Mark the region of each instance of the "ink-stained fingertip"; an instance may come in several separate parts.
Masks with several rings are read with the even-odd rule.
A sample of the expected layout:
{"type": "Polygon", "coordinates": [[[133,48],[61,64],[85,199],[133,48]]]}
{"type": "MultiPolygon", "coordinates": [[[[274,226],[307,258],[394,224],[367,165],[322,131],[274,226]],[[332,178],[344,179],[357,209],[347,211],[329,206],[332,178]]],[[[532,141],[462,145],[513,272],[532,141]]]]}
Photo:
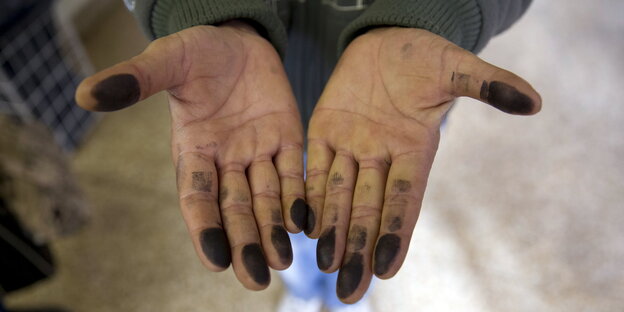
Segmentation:
{"type": "Polygon", "coordinates": [[[231,252],[230,245],[224,230],[221,228],[210,228],[203,230],[200,234],[200,243],[203,254],[213,266],[210,268],[214,271],[222,271],[228,268],[231,262],[231,252]]]}
{"type": "Polygon", "coordinates": [[[293,255],[291,243],[290,239],[287,232],[282,225],[273,225],[271,233],[271,240],[272,244],[276,251],[279,258],[280,264],[274,269],[282,270],[288,268],[291,264],[293,260],[293,255]]]}
{"type": "Polygon", "coordinates": [[[86,78],[78,87],[76,92],[75,99],[78,105],[86,110],[106,112],[119,110],[132,105],[139,101],[141,95],[141,91],[139,82],[133,74],[115,74],[101,80],[97,78],[98,75],[86,78]]]}
{"type": "Polygon", "coordinates": [[[397,270],[391,271],[390,270],[396,259],[400,249],[401,243],[401,239],[395,234],[390,233],[384,235],[379,238],[374,252],[373,271],[376,276],[381,279],[388,279],[394,276],[397,270]]]}
{"type": "Polygon", "coordinates": [[[490,81],[492,82],[483,81],[480,93],[480,98],[492,106],[506,113],[517,115],[533,115],[537,113],[541,110],[541,97],[529,86],[529,90],[524,90],[522,91],[514,86],[501,81],[490,81]]]}
{"type": "Polygon", "coordinates": [[[266,288],[270,283],[271,276],[262,249],[258,243],[252,243],[243,247],[242,252],[242,256],[243,264],[248,274],[254,282],[254,284],[245,284],[245,288],[252,290],[261,290],[266,288]]]}
{"type": "Polygon", "coordinates": [[[336,292],[339,299],[345,303],[353,303],[359,299],[358,297],[354,295],[361,283],[364,271],[363,256],[361,253],[354,253],[346,257],[349,259],[341,268],[338,275],[336,287],[336,292]]]}
{"type": "Polygon", "coordinates": [[[297,228],[298,232],[302,231],[306,227],[308,210],[308,207],[304,199],[298,198],[291,204],[290,213],[291,220],[297,228]]]}
{"type": "Polygon", "coordinates": [[[324,232],[319,239],[317,243],[316,257],[317,259],[317,265],[320,270],[327,273],[331,273],[330,270],[334,261],[335,246],[336,236],[336,230],[335,226],[334,226],[324,232]]]}
{"type": "Polygon", "coordinates": [[[307,236],[311,237],[310,236],[314,230],[316,223],[316,217],[315,213],[311,208],[309,205],[306,205],[307,214],[307,218],[306,223],[304,228],[304,232],[307,236]]]}

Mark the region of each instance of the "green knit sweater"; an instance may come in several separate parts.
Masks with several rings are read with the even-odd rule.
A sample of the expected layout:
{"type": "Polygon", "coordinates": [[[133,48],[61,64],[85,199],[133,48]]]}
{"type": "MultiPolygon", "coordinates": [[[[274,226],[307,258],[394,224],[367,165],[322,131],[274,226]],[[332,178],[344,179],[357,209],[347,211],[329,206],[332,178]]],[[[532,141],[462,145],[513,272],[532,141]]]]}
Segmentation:
{"type": "Polygon", "coordinates": [[[285,66],[306,125],[315,104],[342,50],[358,35],[373,27],[396,26],[422,28],[442,36],[462,47],[475,53],[479,52],[493,36],[505,30],[521,16],[532,0],[244,0],[125,0],[126,4],[135,15],[145,33],[152,39],[164,36],[197,25],[217,24],[233,19],[244,19],[252,23],[274,46],[283,58],[285,66]]]}

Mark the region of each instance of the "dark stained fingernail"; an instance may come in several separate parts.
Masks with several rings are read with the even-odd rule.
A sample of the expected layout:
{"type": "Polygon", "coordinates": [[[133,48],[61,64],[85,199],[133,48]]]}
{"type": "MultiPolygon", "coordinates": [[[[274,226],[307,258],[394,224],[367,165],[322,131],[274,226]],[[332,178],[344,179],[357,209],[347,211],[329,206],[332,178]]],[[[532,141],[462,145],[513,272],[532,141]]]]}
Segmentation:
{"type": "Polygon", "coordinates": [[[277,252],[280,259],[283,264],[291,264],[293,257],[291,243],[288,235],[286,231],[283,226],[275,225],[272,228],[271,237],[271,241],[277,252]]]}
{"type": "Polygon", "coordinates": [[[339,272],[338,276],[336,289],[338,297],[342,299],[346,298],[353,294],[358,287],[362,279],[363,271],[363,257],[361,253],[354,253],[351,257],[348,262],[343,265],[339,272]]]}
{"type": "Polygon", "coordinates": [[[99,111],[112,111],[121,109],[136,103],[140,97],[140,86],[138,81],[132,74],[118,74],[109,77],[101,81],[92,89],[91,94],[98,102],[98,104],[95,109],[99,111]]]}
{"type": "Polygon", "coordinates": [[[259,244],[257,243],[253,243],[243,247],[242,254],[243,263],[247,271],[252,278],[257,284],[264,285],[268,284],[270,281],[270,275],[268,267],[263,253],[259,244]]]}
{"type": "Polygon", "coordinates": [[[200,235],[200,244],[204,254],[210,262],[222,268],[227,268],[231,261],[231,252],[229,243],[226,235],[223,229],[219,228],[209,228],[202,231],[200,235]]]}
{"type": "Polygon", "coordinates": [[[401,239],[395,234],[385,234],[378,240],[377,245],[375,250],[374,261],[374,272],[378,277],[387,273],[391,265],[394,261],[399,251],[400,247],[401,239]]]}
{"type": "Polygon", "coordinates": [[[314,211],[308,206],[307,207],[307,221],[304,229],[304,233],[308,235],[313,231],[315,226],[316,218],[314,211]]]}
{"type": "Polygon", "coordinates": [[[317,265],[320,270],[324,271],[328,269],[332,265],[334,258],[335,241],[336,233],[335,234],[336,228],[332,227],[322,234],[317,243],[316,258],[317,256],[317,265]]]}
{"type": "Polygon", "coordinates": [[[290,209],[291,219],[296,226],[300,229],[304,229],[306,223],[307,215],[307,205],[303,199],[299,198],[298,197],[293,203],[290,209]]]}
{"type": "Polygon", "coordinates": [[[491,105],[507,113],[516,114],[528,114],[533,111],[534,105],[532,99],[525,94],[520,92],[514,87],[503,82],[498,81],[494,81],[488,84],[485,80],[481,88],[480,97],[491,105]]]}

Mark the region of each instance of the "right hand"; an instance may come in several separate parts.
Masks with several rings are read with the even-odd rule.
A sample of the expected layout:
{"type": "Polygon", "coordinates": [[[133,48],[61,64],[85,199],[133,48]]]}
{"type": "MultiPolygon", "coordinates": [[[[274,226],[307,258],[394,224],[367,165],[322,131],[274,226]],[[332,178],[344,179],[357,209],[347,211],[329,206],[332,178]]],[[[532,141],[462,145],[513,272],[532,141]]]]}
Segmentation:
{"type": "Polygon", "coordinates": [[[154,41],[140,55],[102,71],[84,80],[77,90],[76,98],[79,105],[87,110],[108,111],[122,109],[163,90],[168,90],[172,125],[172,152],[176,173],[181,210],[196,250],[203,264],[212,271],[223,271],[232,263],[237,278],[247,289],[258,290],[266,288],[271,280],[267,265],[277,270],[286,268],[292,263],[292,249],[284,225],[290,232],[297,233],[304,227],[307,209],[305,202],[302,156],[303,133],[300,118],[291,89],[279,57],[270,43],[257,34],[253,28],[239,21],[232,21],[218,26],[199,26],[190,28],[154,41]]]}

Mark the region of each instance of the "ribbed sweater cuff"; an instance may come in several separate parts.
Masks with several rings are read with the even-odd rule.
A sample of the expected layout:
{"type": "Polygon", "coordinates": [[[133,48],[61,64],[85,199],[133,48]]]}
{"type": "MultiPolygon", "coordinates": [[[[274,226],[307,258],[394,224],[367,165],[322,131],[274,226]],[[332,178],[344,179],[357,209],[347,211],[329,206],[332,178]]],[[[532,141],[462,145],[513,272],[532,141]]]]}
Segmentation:
{"type": "Polygon", "coordinates": [[[339,40],[339,53],[341,53],[354,38],[372,28],[388,26],[410,27],[424,29],[439,35],[464,48],[474,52],[478,41],[482,24],[482,18],[481,11],[476,1],[472,0],[377,0],[361,15],[344,29],[339,40]]]}
{"type": "Polygon", "coordinates": [[[261,0],[239,0],[235,1],[229,0],[157,0],[153,7],[150,20],[152,35],[157,38],[171,34],[193,26],[202,25],[214,25],[234,19],[250,20],[258,32],[271,42],[278,52],[283,56],[285,51],[287,36],[284,27],[276,13],[261,0]]]}

